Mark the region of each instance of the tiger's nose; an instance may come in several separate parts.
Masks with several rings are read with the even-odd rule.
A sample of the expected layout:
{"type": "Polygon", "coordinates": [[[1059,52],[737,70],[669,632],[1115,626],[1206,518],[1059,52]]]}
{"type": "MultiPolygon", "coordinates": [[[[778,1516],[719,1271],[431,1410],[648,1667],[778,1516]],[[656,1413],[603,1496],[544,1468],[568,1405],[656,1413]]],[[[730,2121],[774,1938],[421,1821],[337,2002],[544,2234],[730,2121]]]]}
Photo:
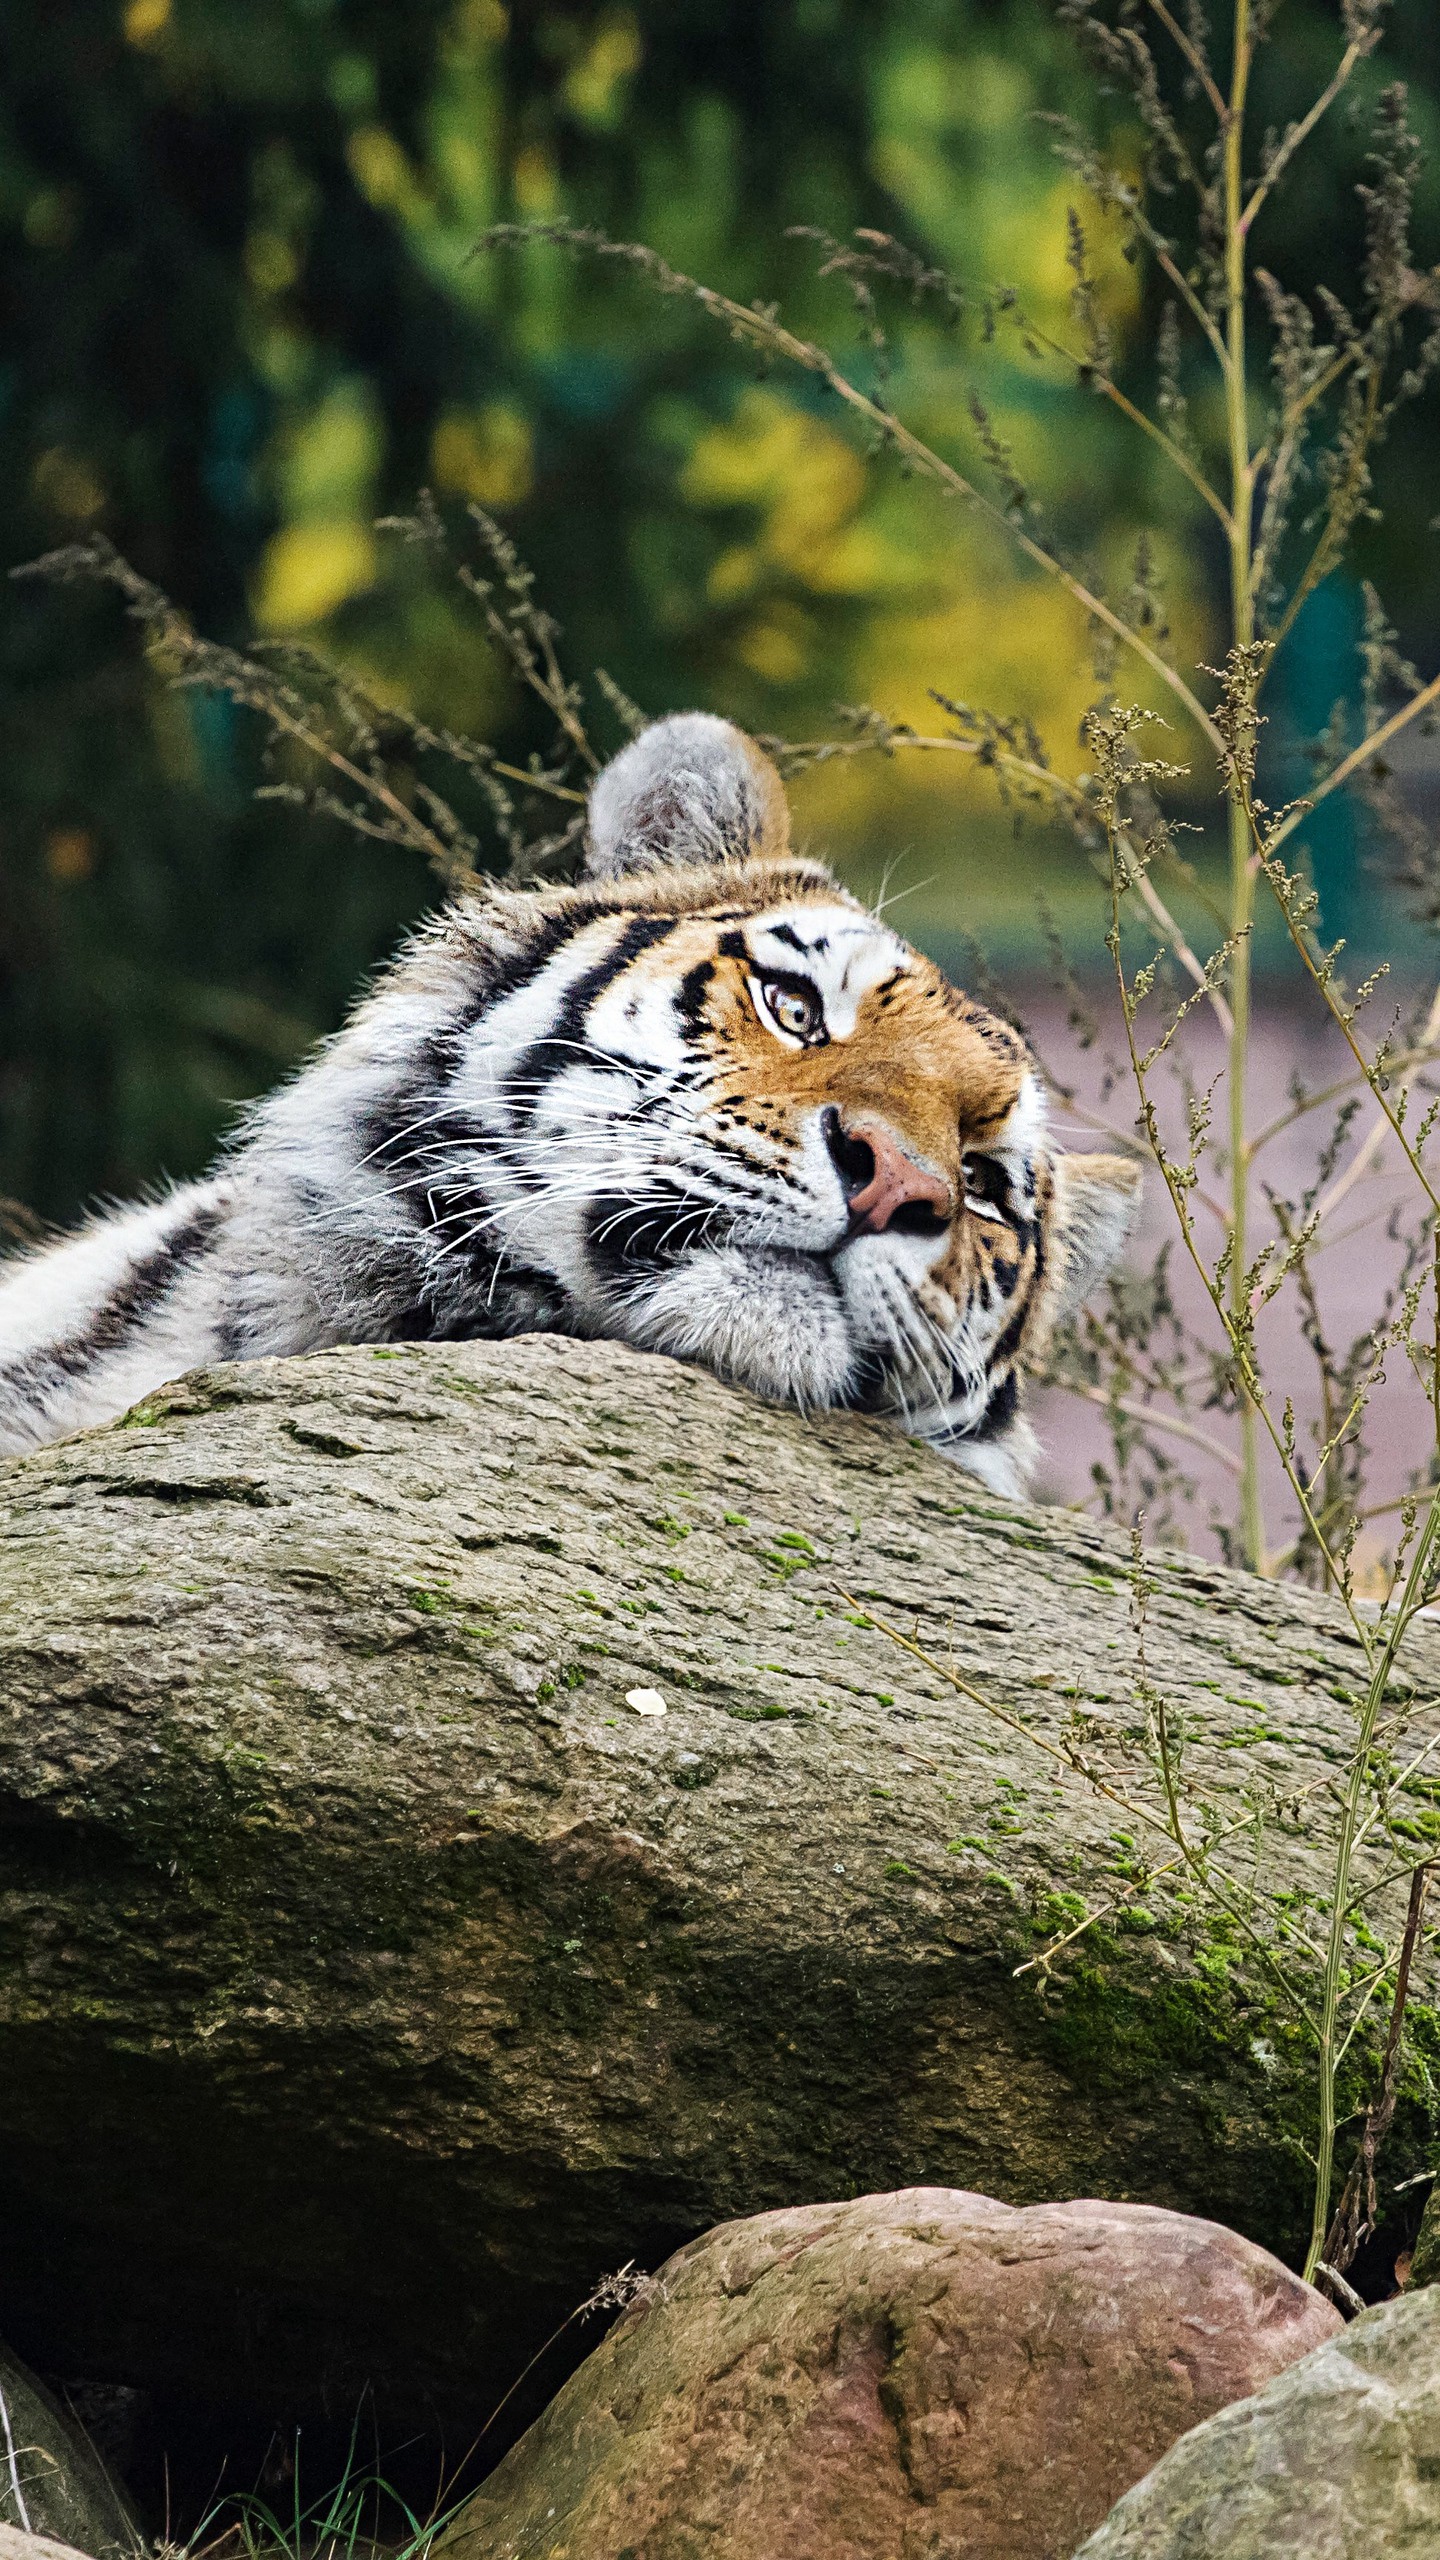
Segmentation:
{"type": "Polygon", "coordinates": [[[953,1204],[949,1183],[912,1160],[885,1122],[867,1117],[846,1126],[833,1105],[824,1112],[822,1125],[827,1145],[844,1190],[852,1235],[895,1228],[907,1232],[936,1234],[949,1222],[953,1204]]]}

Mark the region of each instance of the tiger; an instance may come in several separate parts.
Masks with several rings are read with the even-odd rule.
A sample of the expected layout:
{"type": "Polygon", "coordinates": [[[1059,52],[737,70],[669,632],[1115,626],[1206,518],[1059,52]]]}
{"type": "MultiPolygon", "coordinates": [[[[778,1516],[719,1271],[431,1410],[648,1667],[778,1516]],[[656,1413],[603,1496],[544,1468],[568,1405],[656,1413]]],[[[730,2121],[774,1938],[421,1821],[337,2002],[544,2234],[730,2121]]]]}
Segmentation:
{"type": "Polygon", "coordinates": [[[779,770],[750,737],[717,716],[691,711],[644,727],[593,781],[581,876],[563,887],[482,886],[424,922],[295,1077],[245,1111],[211,1171],[26,1252],[0,1269],[0,1450],[12,1455],[110,1421],[190,1370],[345,1345],[511,1338],[538,1331],[604,1339],[704,1367],[754,1396],[811,1413],[839,1407],[887,1417],[1003,1495],[1024,1495],[1038,1450],[1023,1410],[1024,1379],[1122,1251],[1138,1210],[1138,1170],[1126,1157],[1057,1152],[1039,1071],[1019,1031],[962,992],[813,858],[795,851],[779,770]]]}

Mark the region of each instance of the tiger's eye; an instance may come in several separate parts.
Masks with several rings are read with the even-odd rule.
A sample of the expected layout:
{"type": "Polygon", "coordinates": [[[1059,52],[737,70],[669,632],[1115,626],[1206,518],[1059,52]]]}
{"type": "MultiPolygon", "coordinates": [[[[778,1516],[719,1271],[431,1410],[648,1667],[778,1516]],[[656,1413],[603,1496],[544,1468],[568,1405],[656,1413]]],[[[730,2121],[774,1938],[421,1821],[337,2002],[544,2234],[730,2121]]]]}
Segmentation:
{"type": "Polygon", "coordinates": [[[801,1042],[813,1042],[824,1035],[824,1017],[818,993],[802,980],[764,980],[760,990],[765,1008],[778,1029],[801,1042]]]}
{"type": "Polygon", "coordinates": [[[996,1223],[1005,1223],[1010,1194],[1009,1177],[1003,1165],[994,1157],[967,1150],[962,1158],[962,1172],[966,1207],[975,1214],[996,1223]]]}

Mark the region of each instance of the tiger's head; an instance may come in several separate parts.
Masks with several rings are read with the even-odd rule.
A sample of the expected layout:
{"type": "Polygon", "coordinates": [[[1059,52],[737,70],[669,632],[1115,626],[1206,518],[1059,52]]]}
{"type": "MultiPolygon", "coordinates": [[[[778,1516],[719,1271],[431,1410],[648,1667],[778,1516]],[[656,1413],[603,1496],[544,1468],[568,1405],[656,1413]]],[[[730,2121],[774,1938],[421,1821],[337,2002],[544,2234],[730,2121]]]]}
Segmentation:
{"type": "Polygon", "coordinates": [[[785,796],[775,768],[737,729],[706,715],[680,715],[645,730],[598,779],[590,800],[587,875],[576,888],[497,903],[515,916],[509,931],[486,909],[487,993],[451,1050],[445,1127],[469,1132],[484,1210],[447,1212],[487,1238],[510,1282],[531,1281],[572,1329],[691,1359],[763,1396],[808,1408],[848,1406],[896,1417],[1003,1491],[1019,1491],[1034,1444],[1018,1408],[1022,1375],[1120,1251],[1137,1211],[1137,1169],[1119,1157],[1057,1155],[1047,1137],[1044,1092],[1022,1037],[964,994],[818,866],[791,854],[785,796]]]}

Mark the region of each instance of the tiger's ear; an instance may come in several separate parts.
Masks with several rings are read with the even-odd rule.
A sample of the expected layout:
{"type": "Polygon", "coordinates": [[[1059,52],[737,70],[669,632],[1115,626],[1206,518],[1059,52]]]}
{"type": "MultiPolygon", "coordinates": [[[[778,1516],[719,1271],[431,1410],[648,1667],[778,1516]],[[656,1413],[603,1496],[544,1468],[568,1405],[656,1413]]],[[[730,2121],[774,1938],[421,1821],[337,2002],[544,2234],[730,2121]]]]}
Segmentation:
{"type": "Polygon", "coordinates": [[[1055,1196],[1050,1250],[1054,1293],[1049,1314],[1055,1323],[1075,1313],[1117,1260],[1137,1222],[1143,1193],[1139,1165],[1120,1156],[1071,1154],[1057,1158],[1054,1166],[1055,1196]]]}
{"type": "Polygon", "coordinates": [[[708,714],[686,712],[646,727],[600,774],[590,792],[586,875],[606,879],[667,866],[783,857],[789,851],[789,814],[779,773],[762,751],[734,725],[708,714]]]}

